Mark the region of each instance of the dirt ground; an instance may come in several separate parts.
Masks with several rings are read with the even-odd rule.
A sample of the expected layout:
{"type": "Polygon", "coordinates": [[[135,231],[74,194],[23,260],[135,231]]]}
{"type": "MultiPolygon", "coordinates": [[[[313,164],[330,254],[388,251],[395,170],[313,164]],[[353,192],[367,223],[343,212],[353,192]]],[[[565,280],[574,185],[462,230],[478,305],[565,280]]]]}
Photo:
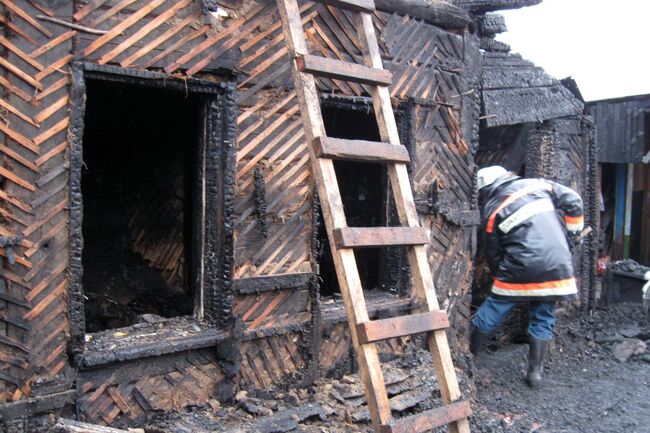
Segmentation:
{"type": "Polygon", "coordinates": [[[546,364],[546,384],[538,390],[530,390],[523,380],[527,365],[527,345],[494,344],[474,363],[473,376],[476,388],[476,407],[480,416],[474,422],[473,432],[600,433],[626,432],[631,433],[650,433],[650,356],[646,353],[632,356],[626,363],[614,357],[629,344],[633,347],[643,339],[650,345],[650,330],[641,306],[633,304],[619,304],[606,309],[597,310],[591,317],[561,318],[556,327],[556,336],[546,364]]]}
{"type": "MultiPolygon", "coordinates": [[[[579,433],[650,433],[650,356],[646,346],[650,344],[650,327],[640,305],[620,304],[596,311],[590,316],[560,317],[556,328],[556,336],[546,363],[546,383],[538,390],[529,389],[523,379],[527,364],[527,345],[493,340],[477,360],[460,354],[456,361],[462,393],[471,398],[474,412],[471,418],[472,432],[491,433],[579,433]]],[[[370,432],[362,385],[356,374],[337,380],[321,380],[312,388],[296,390],[271,390],[254,395],[240,393],[236,405],[192,408],[187,413],[170,417],[166,414],[152,421],[145,431],[149,433],[256,432],[331,433],[370,432]]],[[[405,416],[440,405],[439,392],[430,364],[430,354],[420,349],[414,349],[404,357],[385,363],[384,370],[395,416],[405,416]]]]}

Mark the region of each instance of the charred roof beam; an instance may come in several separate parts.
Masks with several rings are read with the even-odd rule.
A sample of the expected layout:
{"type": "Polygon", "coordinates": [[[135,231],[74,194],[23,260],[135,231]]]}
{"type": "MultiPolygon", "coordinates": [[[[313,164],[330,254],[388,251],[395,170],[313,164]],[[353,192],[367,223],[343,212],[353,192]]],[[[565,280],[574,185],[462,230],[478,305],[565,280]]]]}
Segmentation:
{"type": "Polygon", "coordinates": [[[515,9],[541,4],[542,0],[452,0],[453,4],[466,10],[474,14],[481,14],[500,10],[515,9]]]}
{"type": "Polygon", "coordinates": [[[472,20],[467,11],[449,2],[443,1],[413,0],[375,0],[376,8],[387,12],[395,12],[402,15],[408,15],[412,17],[417,18],[446,29],[463,29],[470,24],[472,20]]]}

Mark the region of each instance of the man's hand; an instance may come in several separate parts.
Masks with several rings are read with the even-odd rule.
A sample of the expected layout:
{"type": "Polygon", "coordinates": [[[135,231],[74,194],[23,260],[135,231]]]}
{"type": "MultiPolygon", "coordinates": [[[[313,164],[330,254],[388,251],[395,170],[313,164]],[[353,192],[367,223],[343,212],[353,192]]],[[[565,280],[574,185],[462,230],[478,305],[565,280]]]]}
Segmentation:
{"type": "Polygon", "coordinates": [[[569,246],[571,250],[576,247],[582,244],[585,237],[589,235],[592,231],[592,227],[588,227],[580,232],[568,231],[567,234],[567,239],[569,246]]]}

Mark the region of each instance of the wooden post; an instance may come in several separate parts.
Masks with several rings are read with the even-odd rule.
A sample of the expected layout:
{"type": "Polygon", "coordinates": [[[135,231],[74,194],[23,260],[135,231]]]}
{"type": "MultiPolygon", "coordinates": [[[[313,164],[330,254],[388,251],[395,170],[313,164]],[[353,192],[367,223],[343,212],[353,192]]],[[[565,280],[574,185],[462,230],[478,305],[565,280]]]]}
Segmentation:
{"type": "Polygon", "coordinates": [[[625,213],[624,220],[623,243],[623,258],[626,259],[630,258],[630,241],[631,233],[632,211],[634,176],[634,163],[627,163],[627,172],[625,188],[625,213]]]}

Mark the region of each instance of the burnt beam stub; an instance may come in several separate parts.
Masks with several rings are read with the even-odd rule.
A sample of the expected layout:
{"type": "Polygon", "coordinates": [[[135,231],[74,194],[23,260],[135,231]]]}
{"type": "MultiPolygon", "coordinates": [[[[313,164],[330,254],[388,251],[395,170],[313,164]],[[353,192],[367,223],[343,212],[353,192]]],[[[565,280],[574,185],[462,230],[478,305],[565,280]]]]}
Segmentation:
{"type": "Polygon", "coordinates": [[[453,4],[475,14],[479,14],[501,10],[516,9],[532,6],[539,4],[543,1],[541,0],[452,0],[453,4]]]}
{"type": "Polygon", "coordinates": [[[303,289],[308,288],[313,274],[309,273],[301,273],[299,274],[289,274],[274,276],[266,276],[238,279],[234,281],[235,292],[239,294],[258,294],[264,292],[279,290],[296,289],[303,289]]]}
{"type": "Polygon", "coordinates": [[[193,186],[206,185],[203,194],[197,194],[186,206],[195,206],[198,210],[190,217],[194,229],[184,232],[195,241],[190,245],[187,265],[190,275],[194,270],[195,276],[188,282],[200,290],[195,296],[199,301],[198,308],[194,308],[194,317],[203,319],[212,326],[225,326],[231,315],[233,294],[232,285],[233,249],[233,211],[235,152],[235,115],[234,86],[226,82],[217,83],[198,79],[178,80],[164,74],[74,62],[72,68],[70,139],[71,143],[69,188],[70,192],[70,301],[71,342],[68,348],[72,358],[76,359],[83,351],[86,328],[86,317],[84,311],[84,266],[82,261],[84,248],[83,222],[84,218],[84,201],[82,195],[82,173],[85,169],[83,151],[85,124],[87,81],[119,83],[127,86],[159,89],[193,97],[203,106],[200,117],[204,127],[195,129],[205,134],[197,138],[198,147],[192,171],[204,177],[205,182],[192,182],[193,186]],[[204,264],[198,267],[192,260],[198,258],[204,264]],[[206,218],[206,215],[217,215],[217,218],[206,218]],[[196,269],[202,269],[200,276],[196,269]],[[205,196],[204,201],[197,196],[205,196]]]}
{"type": "Polygon", "coordinates": [[[479,34],[482,36],[493,36],[497,34],[506,32],[507,28],[504,16],[499,14],[489,13],[482,16],[478,18],[479,30],[479,34]]]}
{"type": "Polygon", "coordinates": [[[254,168],[254,193],[256,209],[256,213],[260,228],[261,233],[264,238],[268,237],[267,203],[266,200],[266,188],[264,176],[262,169],[259,167],[254,168]]]}

